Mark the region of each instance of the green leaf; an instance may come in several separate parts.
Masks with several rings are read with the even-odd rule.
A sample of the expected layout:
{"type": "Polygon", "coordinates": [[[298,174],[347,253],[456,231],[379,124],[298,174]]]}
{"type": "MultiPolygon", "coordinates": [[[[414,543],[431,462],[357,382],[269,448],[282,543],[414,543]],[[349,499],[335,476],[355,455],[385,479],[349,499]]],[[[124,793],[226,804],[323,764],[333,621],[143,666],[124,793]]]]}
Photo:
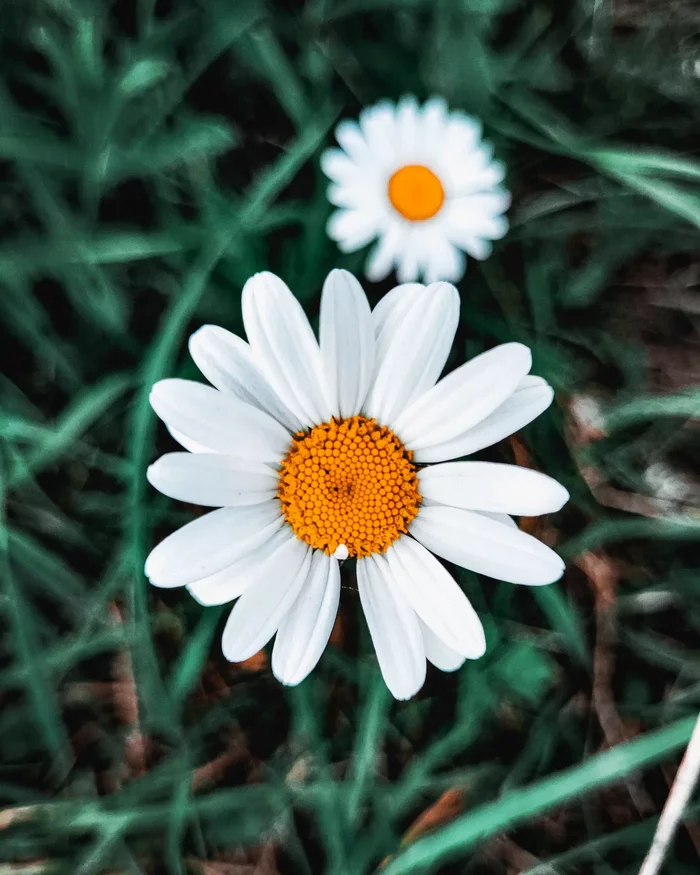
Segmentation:
{"type": "Polygon", "coordinates": [[[553,629],[562,636],[572,657],[582,665],[587,666],[590,662],[590,656],[584,630],[584,624],[577,607],[571,599],[566,597],[559,584],[543,587],[533,587],[531,591],[533,598],[547,617],[553,629]]]}
{"type": "Polygon", "coordinates": [[[640,396],[620,403],[608,409],[605,414],[605,428],[610,432],[630,426],[656,420],[662,417],[676,417],[686,419],[700,419],[700,389],[689,389],[678,393],[660,396],[640,396]]]}
{"type": "Polygon", "coordinates": [[[525,788],[511,791],[507,796],[481,806],[457,818],[447,826],[410,845],[384,868],[385,875],[406,875],[413,872],[423,872],[443,861],[467,850],[477,843],[593,790],[610,784],[639,769],[662,760],[689,741],[697,718],[692,716],[594,756],[579,765],[555,773],[525,788]]]}
{"type": "Polygon", "coordinates": [[[351,823],[358,820],[361,803],[371,781],[373,772],[376,767],[391,701],[390,695],[380,671],[376,670],[371,673],[366,699],[361,712],[352,762],[352,776],[347,798],[348,814],[351,823]]]}
{"type": "Polygon", "coordinates": [[[700,229],[700,195],[686,191],[671,183],[656,179],[651,179],[638,175],[626,173],[616,173],[625,185],[645,195],[666,209],[700,229]]]}
{"type": "Polygon", "coordinates": [[[213,637],[221,614],[220,610],[211,608],[204,611],[193,633],[178,659],[170,680],[169,693],[175,707],[180,707],[198,679],[207,658],[213,637]]]}
{"type": "Polygon", "coordinates": [[[601,519],[592,523],[579,535],[568,541],[561,550],[564,557],[568,562],[585,552],[599,549],[608,544],[626,540],[643,540],[647,539],[692,541],[700,539],[700,517],[684,516],[667,516],[649,519],[633,518],[601,519]]]}
{"type": "Polygon", "coordinates": [[[30,476],[35,475],[62,456],[84,432],[118,400],[131,385],[131,377],[121,374],[114,374],[81,393],[58,418],[52,431],[41,445],[36,447],[26,458],[23,468],[13,474],[9,482],[9,488],[17,488],[30,476]]]}
{"type": "Polygon", "coordinates": [[[125,72],[119,82],[119,90],[128,97],[137,95],[149,89],[167,77],[170,71],[170,65],[165,59],[151,58],[142,58],[130,66],[125,72]]]}
{"type": "Polygon", "coordinates": [[[552,660],[532,643],[525,641],[512,643],[501,658],[493,667],[494,674],[506,687],[511,694],[525,699],[534,704],[541,698],[553,679],[555,666],[552,660]]]}
{"type": "Polygon", "coordinates": [[[214,158],[228,151],[236,145],[238,138],[230,124],[223,119],[200,116],[180,123],[179,127],[162,136],[154,137],[137,148],[123,153],[115,151],[110,153],[110,160],[106,170],[106,177],[113,182],[131,176],[159,174],[178,165],[214,158]]]}
{"type": "Polygon", "coordinates": [[[588,150],[587,155],[589,161],[601,168],[605,168],[617,175],[631,173],[655,176],[666,174],[676,176],[680,176],[692,181],[700,181],[700,163],[673,154],[656,151],[627,148],[605,148],[588,150]]]}

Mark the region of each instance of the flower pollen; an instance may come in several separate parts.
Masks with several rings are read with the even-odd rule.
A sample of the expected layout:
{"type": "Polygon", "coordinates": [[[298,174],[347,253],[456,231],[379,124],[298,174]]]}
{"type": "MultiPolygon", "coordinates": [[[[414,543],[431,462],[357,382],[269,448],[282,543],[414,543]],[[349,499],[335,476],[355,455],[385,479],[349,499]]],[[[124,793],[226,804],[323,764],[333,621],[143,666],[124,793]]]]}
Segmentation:
{"type": "Polygon", "coordinates": [[[281,465],[277,495],[286,518],[298,538],[331,556],[343,545],[349,557],[361,557],[384,552],[408,527],[417,514],[421,499],[412,455],[390,429],[362,416],[341,420],[332,419],[294,437],[289,451],[281,465]]]}
{"type": "Polygon", "coordinates": [[[422,165],[405,165],[398,170],[390,177],[388,185],[388,196],[393,207],[406,219],[410,221],[424,221],[431,218],[438,213],[444,203],[445,195],[444,189],[440,180],[429,168],[422,165]]]}

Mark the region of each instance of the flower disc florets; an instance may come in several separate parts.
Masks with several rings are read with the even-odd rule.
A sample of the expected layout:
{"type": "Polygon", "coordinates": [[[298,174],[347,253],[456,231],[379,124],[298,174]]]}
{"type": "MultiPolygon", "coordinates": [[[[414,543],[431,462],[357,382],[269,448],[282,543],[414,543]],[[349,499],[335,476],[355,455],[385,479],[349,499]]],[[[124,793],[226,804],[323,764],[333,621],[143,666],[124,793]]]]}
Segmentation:
{"type": "Polygon", "coordinates": [[[390,429],[362,416],[355,416],[341,421],[332,419],[294,437],[291,447],[281,466],[278,493],[286,518],[297,536],[313,547],[332,555],[340,545],[346,546],[349,556],[359,558],[385,551],[408,527],[417,514],[421,500],[413,457],[390,429]]]}

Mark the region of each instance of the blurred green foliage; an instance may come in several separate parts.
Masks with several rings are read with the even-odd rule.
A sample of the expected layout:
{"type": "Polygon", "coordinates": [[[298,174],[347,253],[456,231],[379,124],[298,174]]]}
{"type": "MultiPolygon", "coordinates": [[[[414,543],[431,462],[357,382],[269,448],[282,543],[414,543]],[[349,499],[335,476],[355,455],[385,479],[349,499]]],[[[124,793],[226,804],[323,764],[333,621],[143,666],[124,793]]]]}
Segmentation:
{"type": "MultiPolygon", "coordinates": [[[[506,872],[513,845],[531,857],[528,873],[636,873],[668,787],[657,764],[683,748],[700,700],[697,445],[697,236],[700,225],[700,18],[692,2],[509,0],[170,0],[6,0],[0,30],[0,328],[2,332],[0,447],[2,598],[0,733],[1,870],[72,873],[249,871],[369,873],[390,856],[385,872],[506,872]],[[283,690],[267,673],[226,665],[217,645],[225,611],[202,609],[180,592],[149,591],[141,569],[153,541],[191,517],[191,511],[152,492],[144,468],[169,442],[146,403],[151,383],[165,375],[195,376],[184,344],[189,332],[209,320],[241,332],[240,289],[250,273],[268,267],[289,282],[314,318],[323,278],[336,265],[360,272],[364,255],[341,256],[324,235],[329,208],[317,159],[340,115],[355,116],[363,104],[405,93],[445,95],[452,105],[478,114],[509,170],[512,231],[486,264],[471,263],[461,287],[462,321],[451,366],[501,340],[520,340],[533,346],[536,371],[557,387],[558,404],[522,436],[528,459],[570,487],[572,503],[537,533],[562,549],[571,567],[562,584],[536,591],[460,576],[488,631],[488,655],[451,677],[432,672],[420,697],[406,704],[392,704],[380,679],[352,586],[344,593],[342,646],[331,646],[316,673],[297,689],[283,690]],[[580,561],[590,550],[616,568],[613,701],[630,741],[605,739],[593,698],[601,638],[596,584],[580,561]],[[463,793],[462,813],[429,835],[401,847],[408,825],[448,789],[463,793]],[[642,770],[650,811],[636,807],[624,783],[642,770]],[[252,867],[204,869],[204,862],[252,867]]],[[[682,833],[667,870],[677,875],[698,871],[692,846],[682,833]]],[[[508,443],[491,456],[513,458],[508,443]]],[[[369,291],[375,301],[390,281],[369,291]]]]}

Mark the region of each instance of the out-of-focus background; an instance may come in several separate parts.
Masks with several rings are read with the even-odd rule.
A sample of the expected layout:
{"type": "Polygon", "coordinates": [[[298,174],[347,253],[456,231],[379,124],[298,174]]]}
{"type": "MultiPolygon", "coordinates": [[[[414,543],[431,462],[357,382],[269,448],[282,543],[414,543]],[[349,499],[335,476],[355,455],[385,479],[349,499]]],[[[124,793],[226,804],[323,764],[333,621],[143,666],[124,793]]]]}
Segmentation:
{"type": "MultiPolygon", "coordinates": [[[[638,872],[700,703],[699,448],[700,10],[689,0],[291,0],[3,0],[0,11],[0,227],[1,420],[0,873],[259,875],[435,872],[624,875],[638,872]],[[365,253],[342,257],[324,233],[330,209],[318,160],[338,120],[383,97],[445,95],[451,106],[477,114],[509,171],[511,232],[484,264],[471,261],[462,283],[462,323],[449,367],[499,342],[518,339],[534,348],[535,371],[556,386],[556,403],[536,423],[486,456],[538,468],[566,483],[573,497],[561,514],[520,524],[562,552],[569,566],[562,582],[542,589],[514,587],[453,570],[486,623],[488,653],[452,676],[433,671],[415,700],[395,704],[385,691],[350,580],[332,642],[315,673],[297,689],[285,690],[271,677],[265,652],[241,666],[226,663],[218,645],[226,608],[202,608],[181,591],[150,590],[141,570],[154,541],[202,511],[158,496],[145,482],[145,466],[173,445],[146,403],[151,382],[166,375],[197,376],[185,348],[189,332],[208,321],[241,333],[240,290],[250,274],[268,268],[287,280],[314,319],[326,272],[339,265],[360,275],[365,253]]],[[[671,875],[698,873],[700,847],[697,801],[667,858],[671,875]]],[[[373,303],[393,284],[391,279],[367,290],[373,303]]]]}

